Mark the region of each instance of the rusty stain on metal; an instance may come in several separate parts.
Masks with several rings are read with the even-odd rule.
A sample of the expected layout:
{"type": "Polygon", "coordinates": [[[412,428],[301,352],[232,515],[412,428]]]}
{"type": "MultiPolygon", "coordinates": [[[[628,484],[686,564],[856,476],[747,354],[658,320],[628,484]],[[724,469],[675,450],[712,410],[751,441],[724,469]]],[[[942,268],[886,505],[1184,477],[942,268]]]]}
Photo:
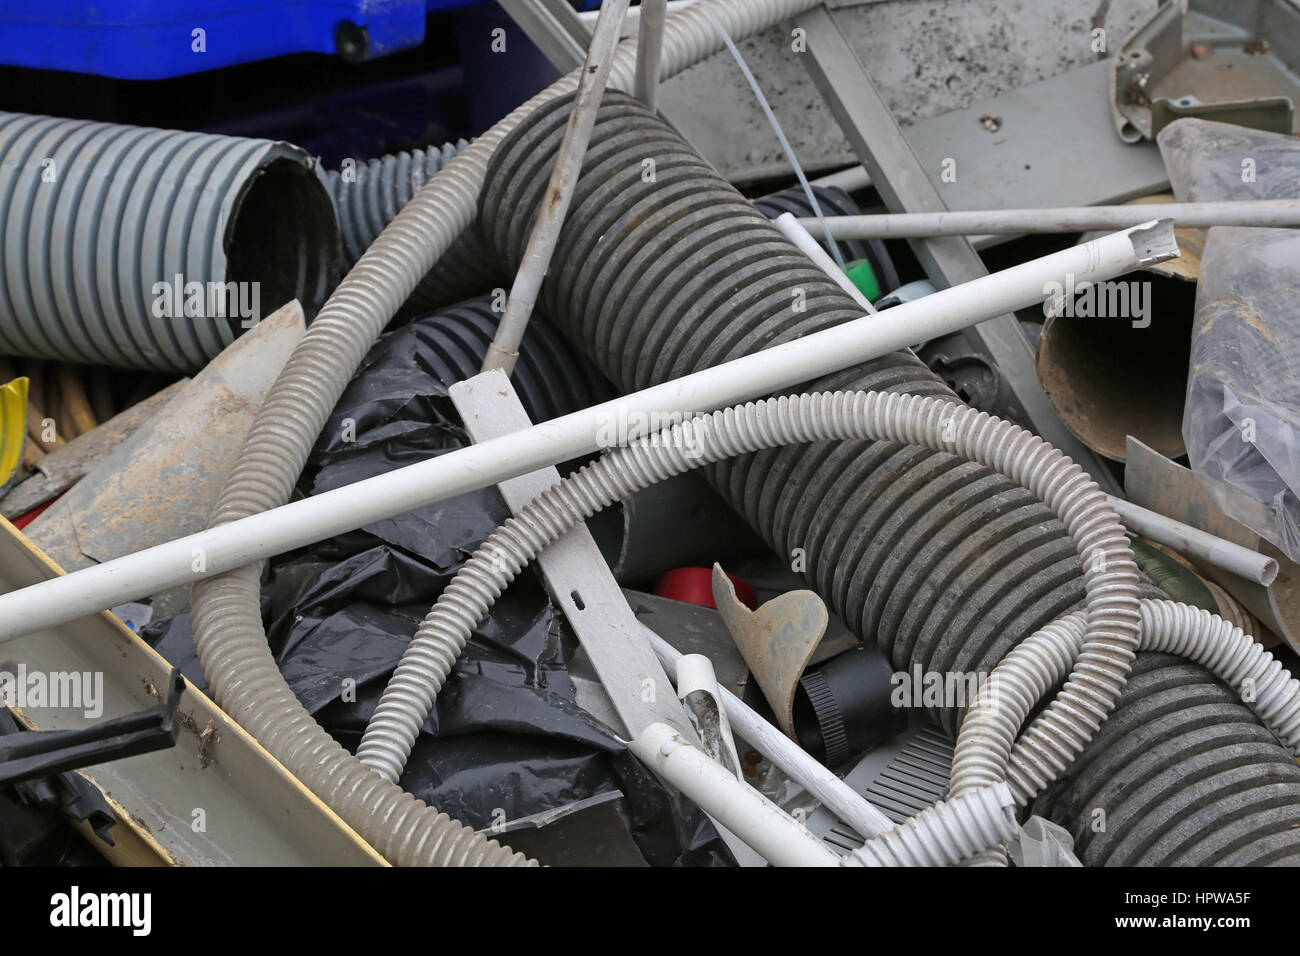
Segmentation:
{"type": "Polygon", "coordinates": [[[734,586],[717,563],[713,565],[712,587],[715,604],[728,630],[772,708],[780,728],[794,739],[793,702],[799,679],[825,633],[829,619],[825,605],[817,594],[809,590],[791,591],[767,602],[752,612],[736,597],[734,586]]]}

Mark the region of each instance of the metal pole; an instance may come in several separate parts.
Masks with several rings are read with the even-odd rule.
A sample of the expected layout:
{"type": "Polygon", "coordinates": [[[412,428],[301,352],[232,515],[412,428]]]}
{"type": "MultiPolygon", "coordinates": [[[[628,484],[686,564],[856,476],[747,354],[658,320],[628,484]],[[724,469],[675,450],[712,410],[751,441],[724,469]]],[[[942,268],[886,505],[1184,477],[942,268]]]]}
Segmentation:
{"type": "Polygon", "coordinates": [[[651,110],[655,110],[659,78],[664,29],[667,13],[667,0],[641,0],[635,79],[635,95],[651,110]]]}
{"type": "Polygon", "coordinates": [[[1124,525],[1136,533],[1225,571],[1267,587],[1275,581],[1279,572],[1279,562],[1260,553],[1117,497],[1108,496],[1109,502],[1124,525]]]}
{"type": "Polygon", "coordinates": [[[603,435],[630,431],[619,425],[660,420],[664,414],[699,414],[787,389],[899,349],[1044,300],[1046,285],[1072,273],[1078,281],[1102,281],[1177,255],[1171,224],[1155,221],[1140,228],[1112,234],[891,308],[865,322],[851,321],[522,430],[411,465],[0,596],[0,641],[72,620],[150,594],[243,567],[281,553],[598,450],[603,435]]]}
{"type": "Polygon", "coordinates": [[[495,337],[488,349],[481,371],[500,368],[509,376],[516,362],[520,345],[561,231],[577,182],[609,74],[623,19],[631,0],[605,0],[600,11],[589,51],[546,193],[547,200],[539,212],[495,337]]]}
{"type": "MultiPolygon", "coordinates": [[[[1134,204],[1130,205],[1031,209],[931,212],[834,217],[826,222],[835,239],[913,239],[977,235],[1008,235],[1066,233],[1121,229],[1155,218],[1171,218],[1179,228],[1206,228],[1222,225],[1254,227],[1300,227],[1300,199],[1275,199],[1184,203],[1134,204]]],[[[797,221],[806,228],[817,228],[821,222],[814,218],[802,218],[797,221]]]]}

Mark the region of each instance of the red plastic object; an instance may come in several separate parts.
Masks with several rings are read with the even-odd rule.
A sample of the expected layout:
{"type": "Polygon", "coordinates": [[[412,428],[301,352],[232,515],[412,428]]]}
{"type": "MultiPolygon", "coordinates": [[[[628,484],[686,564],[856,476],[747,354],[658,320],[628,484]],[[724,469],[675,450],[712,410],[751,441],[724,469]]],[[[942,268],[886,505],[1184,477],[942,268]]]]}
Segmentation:
{"type": "MultiPolygon", "coordinates": [[[[700,567],[685,567],[671,570],[660,577],[654,587],[654,594],[670,599],[711,608],[716,607],[712,592],[712,569],[700,567]]],[[[752,610],[757,608],[757,597],[754,591],[745,581],[731,574],[727,574],[735,589],[738,599],[752,610]]]]}
{"type": "Polygon", "coordinates": [[[62,494],[48,501],[35,507],[14,519],[12,523],[18,529],[23,529],[57,501],[62,494]]]}

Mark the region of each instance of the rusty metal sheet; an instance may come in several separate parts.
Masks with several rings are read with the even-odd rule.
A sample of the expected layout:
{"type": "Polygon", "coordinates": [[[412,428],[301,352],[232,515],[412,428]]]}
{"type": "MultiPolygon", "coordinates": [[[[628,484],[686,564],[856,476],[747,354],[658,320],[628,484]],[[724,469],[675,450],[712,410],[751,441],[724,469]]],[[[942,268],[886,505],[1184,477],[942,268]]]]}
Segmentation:
{"type": "Polygon", "coordinates": [[[1203,575],[1218,583],[1294,650],[1300,653],[1300,567],[1259,535],[1225,515],[1191,471],[1130,437],[1128,441],[1128,460],[1125,472],[1125,491],[1130,500],[1137,504],[1271,557],[1278,562],[1279,572],[1272,585],[1266,587],[1211,566],[1194,562],[1203,575]]]}
{"type": "Polygon", "coordinates": [[[798,681],[826,631],[829,615],[820,597],[810,590],[791,591],[766,602],[755,611],[751,611],[737,598],[734,587],[719,564],[714,564],[712,582],[714,601],[732,637],[774,712],[779,727],[794,740],[793,703],[798,681]]]}

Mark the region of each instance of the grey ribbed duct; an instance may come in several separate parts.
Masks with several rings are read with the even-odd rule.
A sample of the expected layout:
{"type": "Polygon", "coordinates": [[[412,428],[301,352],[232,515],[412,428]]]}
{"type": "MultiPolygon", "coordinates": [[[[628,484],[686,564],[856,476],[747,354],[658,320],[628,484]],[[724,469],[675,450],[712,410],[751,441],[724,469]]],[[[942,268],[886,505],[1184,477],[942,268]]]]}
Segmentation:
{"type": "Polygon", "coordinates": [[[329,198],[313,161],[303,150],[285,143],[0,112],[0,354],[183,372],[198,370],[245,330],[244,317],[266,315],[294,297],[310,319],[318,311],[338,271],[338,231],[329,198]],[[216,283],[236,283],[242,298],[214,308],[216,283]],[[202,284],[197,298],[185,290],[188,283],[202,284]]]}
{"type": "MultiPolygon", "coordinates": [[[[1082,569],[1061,523],[1033,496],[985,468],[942,453],[881,442],[848,441],[759,452],[710,467],[715,486],[780,555],[802,550],[810,583],[858,634],[877,641],[901,670],[989,672],[1013,645],[1083,600],[1082,569]]],[[[664,122],[627,97],[610,93],[601,110],[580,181],[541,299],[547,314],[621,389],[636,390],[861,316],[857,308],[664,122]]],[[[537,109],[505,138],[490,164],[480,206],[480,229],[505,262],[517,266],[567,118],[567,99],[537,109]]],[[[808,390],[887,390],[951,398],[948,388],[908,351],[803,386],[808,390]]],[[[1253,837],[1300,847],[1300,833],[1258,816],[1253,837]]],[[[1185,731],[1204,724],[1203,715],[1171,711],[1170,721],[1185,731]]],[[[1225,806],[1230,787],[1197,791],[1205,806],[1225,806]]],[[[1222,713],[1255,723],[1249,709],[1228,699],[1222,713]]],[[[935,714],[951,734],[960,715],[949,708],[935,714]]],[[[1190,669],[1185,683],[1209,681],[1203,670],[1190,669]]],[[[1255,771],[1244,765],[1227,773],[1241,779],[1255,771]]],[[[1276,759],[1290,759],[1275,742],[1276,759]]]]}
{"type": "MultiPolygon", "coordinates": [[[[353,169],[330,171],[324,174],[339,222],[343,255],[343,268],[348,271],[421,187],[468,145],[463,139],[457,143],[395,153],[360,164],[353,169]]],[[[405,305],[408,310],[430,310],[474,296],[509,282],[507,277],[473,231],[464,232],[419,283],[405,305]]]]}

